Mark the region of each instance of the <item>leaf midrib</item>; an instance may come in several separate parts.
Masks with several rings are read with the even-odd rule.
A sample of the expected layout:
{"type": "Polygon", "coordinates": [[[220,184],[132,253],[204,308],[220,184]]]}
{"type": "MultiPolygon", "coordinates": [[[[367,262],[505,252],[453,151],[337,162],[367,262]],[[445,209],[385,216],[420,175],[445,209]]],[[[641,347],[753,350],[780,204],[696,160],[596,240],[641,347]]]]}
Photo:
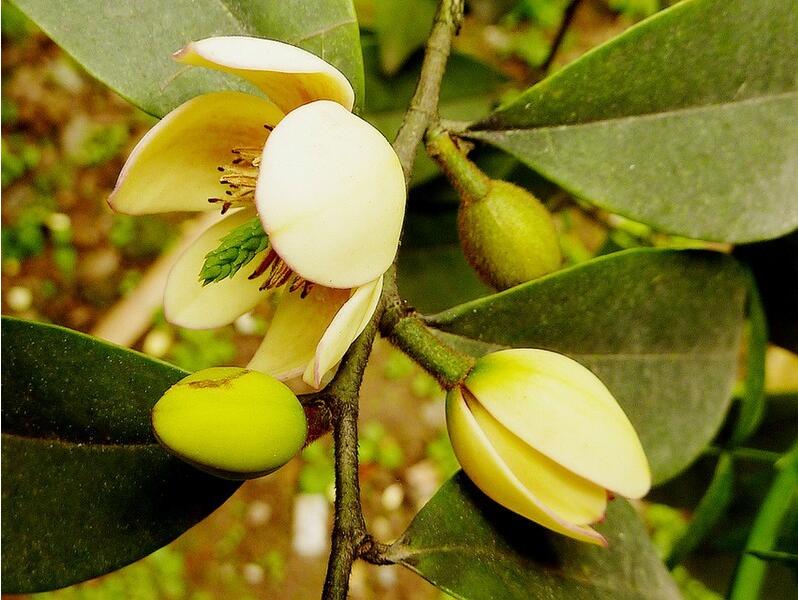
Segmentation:
{"type": "Polygon", "coordinates": [[[27,435],[14,432],[3,431],[1,437],[33,443],[45,444],[50,445],[55,444],[70,449],[80,447],[89,447],[93,449],[102,449],[106,448],[140,450],[161,446],[156,441],[148,442],[125,442],[127,443],[115,442],[101,443],[90,441],[76,441],[65,438],[58,434],[54,434],[50,436],[37,437],[33,435],[27,435]]]}
{"type": "Polygon", "coordinates": [[[761,95],[739,100],[676,108],[657,112],[643,113],[600,119],[594,119],[567,124],[523,127],[491,127],[467,129],[463,135],[479,138],[485,137],[490,139],[493,135],[516,134],[527,134],[533,132],[544,132],[580,128],[603,127],[631,122],[649,121],[665,119],[686,114],[698,114],[704,112],[720,110],[731,110],[746,105],[753,105],[787,99],[794,97],[798,100],[798,89],[769,95],[761,95]]]}

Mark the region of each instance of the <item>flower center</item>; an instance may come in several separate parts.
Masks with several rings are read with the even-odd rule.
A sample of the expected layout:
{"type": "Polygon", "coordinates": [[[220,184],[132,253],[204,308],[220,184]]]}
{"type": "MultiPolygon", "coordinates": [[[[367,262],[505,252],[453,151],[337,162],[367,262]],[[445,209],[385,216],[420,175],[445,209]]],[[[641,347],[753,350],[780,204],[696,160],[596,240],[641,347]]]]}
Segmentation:
{"type": "Polygon", "coordinates": [[[217,197],[208,198],[208,202],[222,205],[220,213],[225,214],[232,206],[248,204],[253,202],[259,169],[261,151],[256,148],[240,147],[230,150],[234,157],[229,163],[218,166],[217,170],[222,174],[219,180],[220,184],[226,187],[225,196],[221,198],[217,197]]]}
{"type": "Polygon", "coordinates": [[[291,270],[287,265],[272,248],[269,248],[267,254],[252,274],[250,274],[249,279],[255,279],[267,273],[266,277],[259,289],[263,290],[287,286],[289,292],[294,292],[300,290],[300,297],[305,298],[309,293],[315,284],[303,278],[291,270]]]}
{"type": "MultiPolygon", "coordinates": [[[[221,214],[225,214],[231,207],[250,204],[254,204],[254,198],[262,150],[254,147],[237,147],[230,150],[234,157],[230,162],[218,166],[217,170],[222,174],[218,182],[226,187],[225,196],[208,198],[208,202],[221,205],[221,214]]],[[[301,298],[305,298],[315,284],[293,272],[272,248],[267,245],[268,251],[265,257],[249,277],[250,280],[267,275],[259,289],[264,290],[286,286],[289,292],[300,290],[301,298]]],[[[263,125],[270,133],[273,128],[269,125],[263,125]]]]}

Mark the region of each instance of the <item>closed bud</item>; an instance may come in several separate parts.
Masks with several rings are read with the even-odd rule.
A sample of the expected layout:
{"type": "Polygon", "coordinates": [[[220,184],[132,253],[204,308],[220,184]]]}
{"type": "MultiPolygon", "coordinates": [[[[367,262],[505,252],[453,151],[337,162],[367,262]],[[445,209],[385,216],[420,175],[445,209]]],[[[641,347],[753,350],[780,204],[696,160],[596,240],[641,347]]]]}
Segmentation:
{"type": "Polygon", "coordinates": [[[152,421],[156,437],[169,452],[197,467],[218,476],[231,479],[248,479],[268,474],[285,464],[301,449],[306,438],[307,426],[304,410],[296,397],[287,386],[271,376],[259,372],[233,367],[218,367],[199,371],[185,378],[167,390],[153,408],[152,421]]]}
{"type": "Polygon", "coordinates": [[[529,191],[505,181],[491,179],[466,157],[451,137],[444,133],[432,133],[428,141],[429,150],[458,191],[461,201],[458,216],[459,237],[467,260],[484,281],[498,289],[505,289],[558,270],[562,259],[557,233],[551,214],[529,191]]]}
{"type": "Polygon", "coordinates": [[[520,187],[502,180],[490,180],[486,195],[478,200],[461,202],[458,216],[458,222],[460,241],[468,261],[484,281],[496,288],[502,290],[542,276],[558,269],[561,263],[561,254],[556,230],[550,213],[532,194],[520,187]]]}
{"type": "Polygon", "coordinates": [[[636,432],[611,393],[593,373],[572,359],[550,351],[531,349],[513,349],[482,356],[462,385],[449,391],[446,404],[448,431],[455,453],[465,472],[484,493],[503,506],[554,531],[582,541],[605,545],[605,539],[589,525],[603,519],[609,494],[640,499],[650,488],[649,467],[636,432]]]}

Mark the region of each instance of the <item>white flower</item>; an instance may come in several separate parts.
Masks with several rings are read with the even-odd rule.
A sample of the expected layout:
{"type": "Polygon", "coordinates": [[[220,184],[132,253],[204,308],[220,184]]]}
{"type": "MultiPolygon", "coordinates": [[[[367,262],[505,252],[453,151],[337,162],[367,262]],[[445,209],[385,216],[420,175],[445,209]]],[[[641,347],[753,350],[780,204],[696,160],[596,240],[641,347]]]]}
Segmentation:
{"type": "Polygon", "coordinates": [[[175,211],[231,210],[230,214],[205,232],[178,260],[169,276],[164,302],[167,320],[188,328],[211,328],[228,324],[260,303],[268,289],[281,290],[282,296],[270,329],[249,366],[280,378],[300,393],[322,387],[351,343],[364,328],[380,300],[382,277],[396,253],[404,212],[406,190],[400,162],[387,140],[369,124],[351,113],[355,95],[347,79],[334,67],[304,50],[276,41],[245,37],[215,37],[191,43],[174,55],[179,62],[233,73],[254,83],[270,99],[235,91],[208,93],[189,100],[164,117],[135,147],[124,167],[109,202],[119,213],[140,214],[175,211]],[[217,247],[224,236],[257,214],[270,244],[233,276],[204,286],[199,277],[206,255],[217,247]]]}

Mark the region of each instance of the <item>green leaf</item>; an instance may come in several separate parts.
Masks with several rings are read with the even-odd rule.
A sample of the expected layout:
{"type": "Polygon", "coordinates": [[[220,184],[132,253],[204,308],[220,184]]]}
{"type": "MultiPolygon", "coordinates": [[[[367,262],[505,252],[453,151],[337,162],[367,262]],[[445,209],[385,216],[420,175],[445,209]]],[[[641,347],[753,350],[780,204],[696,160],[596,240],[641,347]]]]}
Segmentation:
{"type": "Polygon", "coordinates": [[[694,551],[723,515],[732,499],[734,480],[734,463],[731,453],[722,453],[719,457],[712,480],[704,495],[696,508],[686,531],[675,543],[668,556],[666,562],[668,568],[672,569],[678,565],[694,551]]]}
{"type": "Polygon", "coordinates": [[[611,390],[637,429],[651,466],[655,483],[669,479],[687,467],[716,434],[727,410],[736,372],[737,353],[742,329],[747,280],[744,270],[731,257],[713,252],[634,249],[598,258],[488,297],[475,300],[430,317],[430,323],[444,331],[487,343],[486,350],[501,346],[543,348],[567,354],[592,369],[611,390]]]}
{"type": "Polygon", "coordinates": [[[176,538],[219,506],[239,485],[235,483],[213,478],[168,455],[152,437],[149,410],[166,389],[188,373],[146,356],[66,329],[2,317],[3,450],[2,455],[2,579],[4,592],[23,593],[59,588],[107,573],[141,558],[176,538]]]}
{"type": "Polygon", "coordinates": [[[363,97],[363,69],[358,28],[351,0],[326,0],[322,2],[308,2],[304,0],[172,0],[167,3],[157,0],[137,0],[133,2],[120,2],[116,0],[74,0],[65,5],[47,0],[13,0],[16,4],[56,42],[98,79],[146,112],[160,117],[188,99],[203,93],[225,89],[255,89],[238,79],[204,69],[188,68],[173,61],[170,55],[191,41],[217,35],[245,35],[275,39],[305,48],[339,68],[352,83],[356,96],[356,107],[361,106],[363,97]]]}
{"type": "Polygon", "coordinates": [[[764,415],[766,407],[765,400],[766,355],[768,342],[768,327],[760,294],[754,281],[751,276],[749,294],[748,321],[746,335],[746,371],[743,390],[739,402],[739,414],[730,437],[730,445],[739,445],[746,441],[760,424],[764,415]]]}
{"type": "Polygon", "coordinates": [[[263,228],[259,218],[255,217],[243,223],[231,231],[222,238],[218,247],[207,254],[199,276],[204,285],[220,281],[228,277],[233,277],[242,267],[246,265],[259,253],[266,249],[269,243],[268,237],[263,228]]]}
{"type": "Polygon", "coordinates": [[[782,524],[795,499],[798,488],[798,440],[794,445],[776,464],[776,473],[770,488],[753,523],[746,545],[745,553],[738,564],[734,579],[728,595],[731,600],[754,600],[760,597],[760,592],[767,568],[767,561],[757,556],[755,552],[767,552],[773,550],[782,524]]]}
{"type": "Polygon", "coordinates": [[[788,236],[762,243],[735,247],[735,255],[748,264],[753,272],[761,297],[769,327],[769,337],[772,342],[798,354],[798,312],[795,307],[798,306],[798,230],[788,236]]]}
{"type": "Polygon", "coordinates": [[[375,0],[375,13],[374,28],[379,44],[379,55],[382,71],[388,75],[393,75],[398,71],[411,54],[423,46],[430,32],[436,8],[436,2],[432,0],[375,0]]]}
{"type": "Polygon", "coordinates": [[[609,548],[593,546],[555,534],[500,507],[481,493],[461,471],[445,484],[417,515],[405,533],[390,549],[389,556],[422,576],[447,593],[464,600],[527,600],[531,598],[545,598],[549,600],[662,600],[680,598],[677,589],[658,557],[639,518],[629,504],[622,500],[615,500],[609,504],[606,521],[596,527],[609,541],[609,548]]]}
{"type": "Polygon", "coordinates": [[[532,88],[473,127],[469,135],[502,148],[574,194],[604,208],[665,231],[694,238],[738,242],[761,240],[780,236],[798,227],[798,202],[794,201],[798,180],[798,92],[798,3],[789,1],[743,0],[686,0],[632,28],[532,88]]]}

